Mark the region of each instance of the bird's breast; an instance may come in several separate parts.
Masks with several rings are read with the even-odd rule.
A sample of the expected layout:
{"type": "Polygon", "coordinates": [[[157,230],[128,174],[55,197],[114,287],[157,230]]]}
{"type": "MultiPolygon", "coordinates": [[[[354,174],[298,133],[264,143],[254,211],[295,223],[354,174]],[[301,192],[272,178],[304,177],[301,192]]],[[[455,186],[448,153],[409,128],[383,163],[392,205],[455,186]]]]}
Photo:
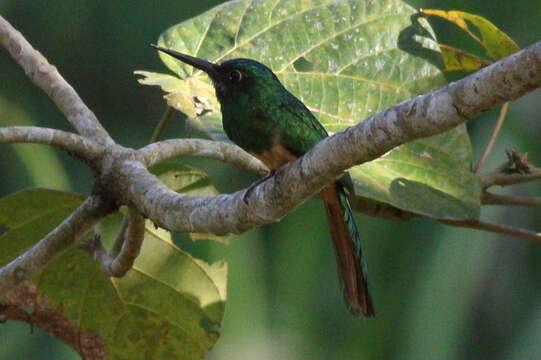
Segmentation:
{"type": "Polygon", "coordinates": [[[276,170],[281,167],[288,162],[289,162],[294,160],[298,158],[288,150],[277,141],[275,140],[271,145],[270,149],[264,151],[260,153],[250,152],[253,156],[257,158],[265,164],[268,168],[272,170],[276,170]]]}

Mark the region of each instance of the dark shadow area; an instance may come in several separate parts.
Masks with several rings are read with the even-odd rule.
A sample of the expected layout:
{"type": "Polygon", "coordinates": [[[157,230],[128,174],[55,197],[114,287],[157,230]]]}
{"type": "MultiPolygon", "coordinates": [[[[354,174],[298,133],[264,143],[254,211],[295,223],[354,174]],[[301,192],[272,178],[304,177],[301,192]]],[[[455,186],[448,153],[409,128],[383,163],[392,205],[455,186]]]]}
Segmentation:
{"type": "Polygon", "coordinates": [[[414,56],[422,58],[439,68],[441,70],[443,70],[443,64],[441,54],[436,50],[426,47],[426,45],[422,43],[420,38],[429,39],[433,41],[437,41],[419,20],[422,16],[419,14],[415,14],[411,16],[411,25],[403,29],[399,34],[397,46],[402,50],[414,56]]]}
{"type": "Polygon", "coordinates": [[[303,72],[309,72],[313,70],[314,66],[314,64],[309,61],[304,57],[301,57],[294,62],[293,65],[296,71],[303,72]]]}

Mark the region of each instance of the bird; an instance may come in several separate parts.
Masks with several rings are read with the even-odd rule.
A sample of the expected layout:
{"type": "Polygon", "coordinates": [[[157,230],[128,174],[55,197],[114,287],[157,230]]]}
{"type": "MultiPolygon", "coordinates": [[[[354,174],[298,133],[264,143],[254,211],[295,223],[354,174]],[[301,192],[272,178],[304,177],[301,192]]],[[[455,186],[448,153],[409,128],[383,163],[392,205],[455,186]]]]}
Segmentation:
{"type": "MultiPolygon", "coordinates": [[[[300,100],[287,90],[270,68],[256,60],[241,58],[227,60],[220,63],[215,63],[167,48],[152,44],[154,48],[206,73],[212,81],[221,110],[223,127],[226,135],[234,143],[263,162],[271,170],[270,176],[283,165],[300,157],[328,135],[327,131],[314,115],[300,100]]],[[[324,202],[332,240],[334,246],[338,271],[346,304],[353,315],[375,316],[374,305],[369,291],[359,232],[346,193],[353,193],[353,183],[350,174],[346,173],[335,182],[323,188],[318,195],[324,202]]]]}

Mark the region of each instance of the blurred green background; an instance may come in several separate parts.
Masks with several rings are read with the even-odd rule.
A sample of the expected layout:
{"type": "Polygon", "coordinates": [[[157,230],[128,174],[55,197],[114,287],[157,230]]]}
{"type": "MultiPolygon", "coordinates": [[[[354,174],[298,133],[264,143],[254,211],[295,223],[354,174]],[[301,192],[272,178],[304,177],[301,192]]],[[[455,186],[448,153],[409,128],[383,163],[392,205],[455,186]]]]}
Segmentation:
{"type": "MultiPolygon", "coordinates": [[[[177,240],[181,246],[208,260],[224,258],[229,262],[229,297],[220,340],[209,354],[208,359],[532,359],[541,357],[541,245],[503,236],[449,227],[424,219],[398,223],[358,216],[368,258],[370,278],[378,316],[370,320],[352,318],[343,304],[322,206],[318,201],[310,201],[277,224],[250,231],[234,240],[228,247],[205,241],[191,243],[180,236],[177,240]]],[[[0,13],[60,70],[117,141],[124,145],[138,147],[146,144],[164,108],[160,89],[137,84],[133,70],[165,71],[155,52],[147,46],[166,28],[220,3],[208,0],[156,1],[115,1],[65,0],[39,1],[3,0],[0,4],[0,13]]],[[[74,159],[45,147],[30,145],[4,146],[0,147],[0,196],[5,195],[26,187],[43,186],[88,194],[92,178],[87,168],[74,159]]],[[[0,125],[35,125],[71,130],[67,122],[43,92],[33,86],[4,50],[0,48],[0,125]]],[[[541,38],[541,4],[539,0],[505,1],[497,0],[463,1],[409,0],[412,7],[458,9],[487,17],[524,47],[541,38]]],[[[502,134],[487,169],[504,161],[504,149],[513,148],[528,152],[533,163],[540,166],[541,92],[537,91],[513,103],[502,134]]],[[[36,329],[32,334],[29,325],[10,321],[0,325],[0,360],[79,359],[77,353],[47,334],[36,329]]],[[[220,190],[226,192],[244,187],[256,178],[251,174],[211,161],[191,161],[208,171],[220,190]]],[[[487,208],[482,211],[483,219],[535,229],[541,229],[540,209],[487,208]]],[[[491,111],[469,125],[477,159],[497,117],[497,111],[491,111]]],[[[432,23],[442,42],[476,51],[477,47],[453,26],[434,19],[432,23]]],[[[171,138],[183,132],[182,117],[177,114],[166,135],[171,138]]],[[[529,184],[511,190],[521,194],[541,194],[540,184],[529,184]]]]}

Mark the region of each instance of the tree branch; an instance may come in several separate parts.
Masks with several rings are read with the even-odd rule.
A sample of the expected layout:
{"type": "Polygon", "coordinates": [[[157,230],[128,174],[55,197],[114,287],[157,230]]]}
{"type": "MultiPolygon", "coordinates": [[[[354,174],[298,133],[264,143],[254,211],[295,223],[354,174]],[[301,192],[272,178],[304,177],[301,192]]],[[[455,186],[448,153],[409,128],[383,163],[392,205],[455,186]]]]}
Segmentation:
{"type": "Polygon", "coordinates": [[[246,152],[239,147],[228,143],[199,139],[172,139],[150,144],[138,150],[141,161],[148,167],[170,158],[179,157],[201,157],[218,160],[228,163],[241,168],[261,174],[267,174],[269,171],[266,166],[257,159],[246,152]]]}
{"type": "Polygon", "coordinates": [[[440,222],[448,225],[468,228],[486,231],[496,233],[502,234],[533,241],[537,243],[541,243],[541,233],[538,233],[531,231],[518,228],[507,225],[497,224],[482,221],[478,220],[466,220],[462,221],[446,220],[440,220],[440,222]]]}
{"type": "Polygon", "coordinates": [[[10,127],[0,127],[0,143],[32,143],[50,145],[69,152],[89,162],[93,162],[102,157],[106,150],[104,146],[97,143],[82,136],[59,130],[38,127],[26,126],[14,126],[10,127]]]}
{"type": "Polygon", "coordinates": [[[145,223],[144,218],[134,209],[128,207],[128,213],[125,218],[120,231],[111,251],[107,251],[102,245],[99,236],[86,240],[81,247],[94,256],[102,268],[109,276],[118,277],[123,277],[132,267],[134,262],[140,251],[144,239],[145,223]]]}
{"type": "Polygon", "coordinates": [[[157,179],[148,174],[142,165],[133,161],[124,163],[116,169],[122,175],[117,178],[119,189],[128,189],[124,201],[135,204],[139,210],[161,226],[173,231],[186,232],[237,233],[259,225],[277,221],[307,198],[335,179],[349,167],[369,161],[404,143],[420,138],[440,134],[493,107],[514,99],[541,86],[541,41],[533,45],[487,67],[467,77],[434,92],[405,101],[354,126],[325,139],[302,157],[278,170],[274,176],[254,188],[246,204],[242,201],[244,190],[228,195],[220,195],[213,197],[193,197],[177,194],[164,187],[157,179]]]}
{"type": "Polygon", "coordinates": [[[541,179],[541,171],[536,171],[529,174],[525,174],[515,173],[511,174],[501,173],[493,173],[482,177],[481,180],[482,187],[485,189],[494,185],[505,186],[536,180],[541,179]]]}
{"type": "Polygon", "coordinates": [[[18,257],[0,269],[0,294],[6,294],[8,290],[25,280],[29,279],[34,273],[48,264],[54,257],[62,252],[76,240],[82,236],[100,220],[114,210],[111,205],[103,201],[98,197],[94,196],[90,196],[67,218],[34,246],[18,257]]]}
{"type": "MultiPolygon", "coordinates": [[[[100,159],[98,173],[100,185],[105,194],[91,197],[58,227],[27,252],[0,270],[0,293],[29,276],[84,233],[100,219],[113,210],[100,199],[109,199],[118,205],[128,205],[166,229],[182,232],[202,232],[220,234],[241,232],[256,226],[277,221],[312,195],[341,175],[349,167],[372,160],[409,141],[442,133],[490,108],[512,100],[536,88],[541,86],[541,41],[470,76],[431,93],[405,101],[354,126],[325,139],[299,159],[284,166],[271,177],[254,188],[248,200],[244,201],[245,190],[217,196],[191,196],[179,194],[169,189],[148,171],[146,167],[169,157],[191,154],[219,159],[261,172],[265,169],[254,160],[230,145],[193,139],[171,140],[149,145],[139,150],[126,149],[114,143],[72,89],[45,60],[6,22],[0,18],[0,40],[36,83],[47,91],[81,133],[107,145],[107,151],[100,159]]],[[[487,229],[491,227],[480,222],[468,222],[461,225],[487,229]]],[[[520,230],[506,230],[508,234],[519,236],[520,230]]]]}
{"type": "Polygon", "coordinates": [[[12,57],[24,70],[30,80],[47,94],[77,131],[79,133],[101,144],[107,145],[114,144],[113,140],[99,122],[94,114],[84,103],[75,91],[58,72],[56,68],[47,61],[44,56],[30,45],[22,35],[22,34],[12,27],[10,23],[0,16],[0,44],[7,49],[12,57]]]}

